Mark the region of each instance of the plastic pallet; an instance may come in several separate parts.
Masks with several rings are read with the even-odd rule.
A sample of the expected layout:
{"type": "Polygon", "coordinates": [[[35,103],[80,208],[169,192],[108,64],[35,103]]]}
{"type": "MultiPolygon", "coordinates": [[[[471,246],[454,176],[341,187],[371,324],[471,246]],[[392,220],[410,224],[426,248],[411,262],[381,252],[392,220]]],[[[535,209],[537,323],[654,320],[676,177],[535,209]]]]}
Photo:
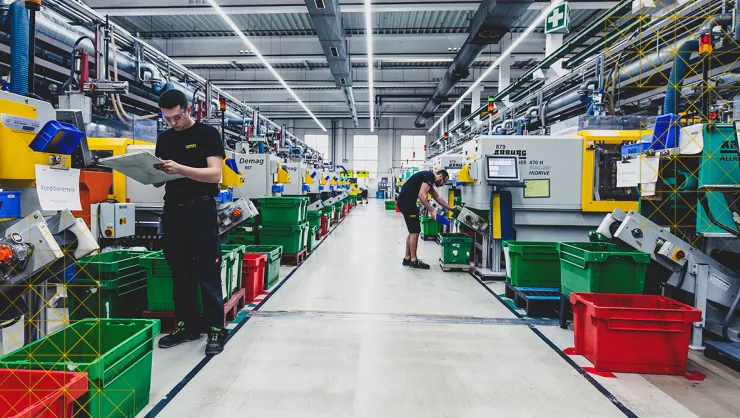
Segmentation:
{"type": "Polygon", "coordinates": [[[470,265],[460,264],[447,264],[443,263],[441,259],[439,261],[440,265],[440,269],[441,268],[443,272],[451,272],[455,271],[464,272],[470,271],[471,269],[470,265]]]}
{"type": "Polygon", "coordinates": [[[524,308],[528,317],[537,318],[553,318],[558,316],[558,313],[560,301],[559,292],[536,292],[540,295],[525,294],[521,296],[524,302],[524,308]]]}
{"type": "MultiPolygon", "coordinates": [[[[237,313],[245,306],[245,289],[238,289],[228,301],[224,303],[224,326],[236,318],[237,313]]],[[[161,323],[161,332],[166,333],[173,331],[176,325],[175,311],[143,311],[143,318],[148,319],[159,319],[161,323]]],[[[204,332],[208,332],[208,327],[204,327],[202,331],[204,332]]]]}
{"type": "Polygon", "coordinates": [[[559,324],[562,329],[568,329],[568,321],[573,321],[573,312],[569,297],[561,293],[560,295],[559,308],[559,324]]]}
{"type": "Polygon", "coordinates": [[[559,297],[559,290],[552,288],[544,288],[522,287],[518,287],[515,294],[514,301],[515,305],[520,308],[525,309],[526,307],[526,303],[525,296],[538,296],[542,297],[549,296],[559,297]]]}
{"type": "Polygon", "coordinates": [[[740,343],[736,343],[720,341],[705,341],[706,346],[704,352],[705,356],[709,359],[718,361],[739,372],[740,372],[740,343]]]}
{"type": "Polygon", "coordinates": [[[296,266],[301,263],[305,261],[308,253],[307,248],[305,248],[296,254],[283,254],[281,261],[281,265],[286,266],[296,266]]]}

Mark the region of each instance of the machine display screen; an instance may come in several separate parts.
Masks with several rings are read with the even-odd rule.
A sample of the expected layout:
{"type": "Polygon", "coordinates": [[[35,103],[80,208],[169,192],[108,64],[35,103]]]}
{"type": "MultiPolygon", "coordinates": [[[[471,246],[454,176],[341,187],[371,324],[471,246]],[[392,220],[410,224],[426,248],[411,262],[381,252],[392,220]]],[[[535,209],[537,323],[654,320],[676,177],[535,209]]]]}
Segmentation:
{"type": "Polygon", "coordinates": [[[514,156],[486,156],[487,164],[487,180],[497,181],[498,180],[505,180],[514,181],[519,180],[519,170],[518,157],[514,156]]]}

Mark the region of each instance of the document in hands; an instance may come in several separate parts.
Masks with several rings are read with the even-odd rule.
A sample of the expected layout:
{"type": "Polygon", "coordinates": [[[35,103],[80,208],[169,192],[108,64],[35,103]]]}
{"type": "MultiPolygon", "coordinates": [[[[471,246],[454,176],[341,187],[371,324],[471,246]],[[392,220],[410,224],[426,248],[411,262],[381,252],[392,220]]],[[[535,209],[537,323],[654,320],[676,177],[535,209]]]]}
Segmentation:
{"type": "Polygon", "coordinates": [[[128,154],[100,159],[99,162],[104,165],[118,171],[142,184],[148,185],[152,184],[161,183],[182,178],[182,175],[174,174],[168,174],[155,168],[155,166],[164,162],[148,151],[140,151],[128,154]]]}

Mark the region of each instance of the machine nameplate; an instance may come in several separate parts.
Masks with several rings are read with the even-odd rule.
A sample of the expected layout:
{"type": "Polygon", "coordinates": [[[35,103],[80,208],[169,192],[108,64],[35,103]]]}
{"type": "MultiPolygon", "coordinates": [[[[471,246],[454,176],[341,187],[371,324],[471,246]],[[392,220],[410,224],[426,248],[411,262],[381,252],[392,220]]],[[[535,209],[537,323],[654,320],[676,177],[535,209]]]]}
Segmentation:
{"type": "Polygon", "coordinates": [[[40,125],[40,121],[34,119],[26,118],[14,115],[4,114],[2,116],[2,124],[8,128],[12,130],[16,130],[25,132],[29,133],[34,132],[38,132],[40,125]]]}

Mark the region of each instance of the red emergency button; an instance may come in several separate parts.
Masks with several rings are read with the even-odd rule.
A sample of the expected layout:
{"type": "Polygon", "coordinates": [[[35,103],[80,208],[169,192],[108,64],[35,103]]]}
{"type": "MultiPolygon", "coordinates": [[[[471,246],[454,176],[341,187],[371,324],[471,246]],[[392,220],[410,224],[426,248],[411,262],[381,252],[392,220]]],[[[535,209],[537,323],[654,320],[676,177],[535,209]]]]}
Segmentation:
{"type": "Polygon", "coordinates": [[[685,258],[686,255],[684,251],[682,250],[678,250],[675,255],[676,259],[680,260],[685,258]]]}

